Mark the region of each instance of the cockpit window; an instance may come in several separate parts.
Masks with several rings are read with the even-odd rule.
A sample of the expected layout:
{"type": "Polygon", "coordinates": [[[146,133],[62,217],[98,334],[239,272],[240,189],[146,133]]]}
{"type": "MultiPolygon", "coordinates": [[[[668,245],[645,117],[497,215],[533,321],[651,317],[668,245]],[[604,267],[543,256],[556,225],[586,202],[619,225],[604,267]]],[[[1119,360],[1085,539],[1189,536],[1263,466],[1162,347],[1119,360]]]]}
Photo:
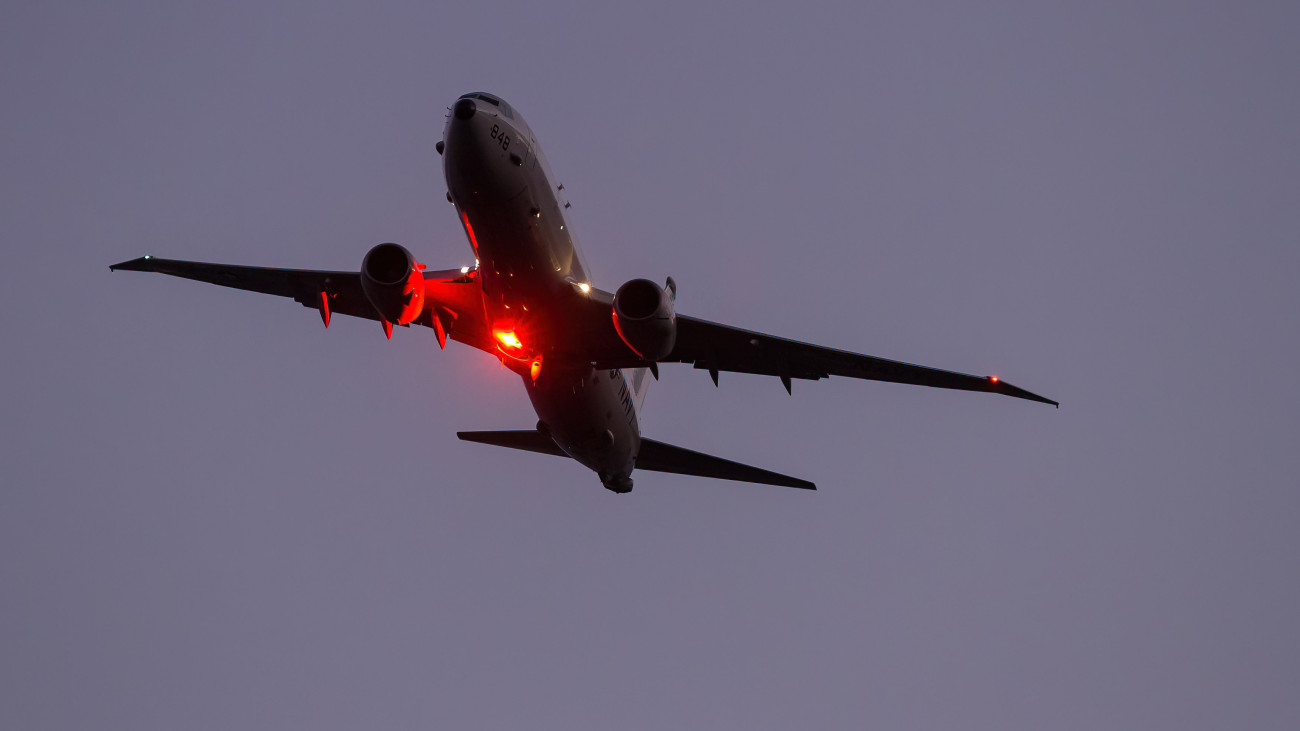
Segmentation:
{"type": "Polygon", "coordinates": [[[502,114],[509,119],[514,120],[514,116],[512,108],[505,102],[499,98],[486,93],[476,92],[463,95],[461,98],[476,99],[486,102],[494,106],[498,107],[502,114]]]}

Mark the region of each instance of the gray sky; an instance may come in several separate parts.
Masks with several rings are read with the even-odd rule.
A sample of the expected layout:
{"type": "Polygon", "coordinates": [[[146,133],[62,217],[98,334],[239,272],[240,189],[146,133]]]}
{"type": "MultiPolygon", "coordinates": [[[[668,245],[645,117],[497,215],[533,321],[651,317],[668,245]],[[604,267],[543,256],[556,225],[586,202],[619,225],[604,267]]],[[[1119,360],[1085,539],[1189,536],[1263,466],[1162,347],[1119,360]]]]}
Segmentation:
{"type": "Polygon", "coordinates": [[[1298,276],[1300,272],[1300,12],[1294,3],[663,4],[553,3],[44,3],[7,1],[0,12],[0,483],[0,727],[16,729],[485,728],[1293,729],[1300,725],[1298,276]],[[154,275],[108,272],[106,265],[143,254],[270,266],[354,269],[374,242],[400,241],[435,269],[471,262],[433,151],[447,105],[466,90],[501,93],[528,118],[573,201],[572,218],[599,287],[673,275],[681,312],[812,342],[1005,379],[1063,402],[1060,410],[1000,397],[843,380],[797,383],[791,399],[775,379],[667,368],[646,402],[646,435],[817,481],[817,494],[642,473],[631,496],[611,495],[577,463],[457,442],[456,429],[530,428],[535,421],[520,383],[486,356],[456,345],[441,353],[431,332],[398,331],[389,344],[376,324],[337,318],[328,332],[298,304],[154,275]]]}

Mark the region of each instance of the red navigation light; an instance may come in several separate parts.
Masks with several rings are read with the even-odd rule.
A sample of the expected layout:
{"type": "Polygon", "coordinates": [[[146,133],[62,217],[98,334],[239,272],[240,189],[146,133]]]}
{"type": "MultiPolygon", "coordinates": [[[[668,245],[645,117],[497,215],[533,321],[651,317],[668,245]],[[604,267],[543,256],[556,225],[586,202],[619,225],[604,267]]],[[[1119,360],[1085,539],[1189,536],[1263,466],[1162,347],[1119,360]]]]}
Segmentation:
{"type": "Polygon", "coordinates": [[[998,383],[1000,379],[996,376],[989,376],[989,380],[994,383],[998,383]]]}
{"type": "Polygon", "coordinates": [[[494,335],[501,345],[510,350],[519,350],[524,346],[513,330],[507,329],[494,331],[494,335]]]}
{"type": "Polygon", "coordinates": [[[540,338],[535,330],[529,326],[527,322],[521,322],[509,317],[501,319],[494,323],[491,329],[491,341],[499,353],[521,364],[525,364],[539,356],[536,345],[540,338]]]}

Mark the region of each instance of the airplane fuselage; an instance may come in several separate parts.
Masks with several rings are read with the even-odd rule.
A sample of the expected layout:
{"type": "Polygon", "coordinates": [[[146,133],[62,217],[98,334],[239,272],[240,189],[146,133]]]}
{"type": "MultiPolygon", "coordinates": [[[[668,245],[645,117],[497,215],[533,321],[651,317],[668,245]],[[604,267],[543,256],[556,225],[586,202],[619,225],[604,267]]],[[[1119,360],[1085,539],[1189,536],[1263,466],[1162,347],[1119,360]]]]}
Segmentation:
{"type": "Polygon", "coordinates": [[[587,272],[564,214],[567,207],[533,133],[521,116],[500,99],[484,94],[468,94],[456,102],[447,118],[443,139],[443,165],[448,191],[477,260],[477,280],[482,290],[483,314],[493,335],[492,343],[503,363],[521,376],[543,429],[566,454],[596,472],[606,487],[616,491],[629,491],[640,439],[636,405],[645,388],[645,371],[637,368],[628,379],[620,370],[596,370],[588,363],[564,359],[576,335],[563,326],[569,310],[590,291],[587,272]]]}

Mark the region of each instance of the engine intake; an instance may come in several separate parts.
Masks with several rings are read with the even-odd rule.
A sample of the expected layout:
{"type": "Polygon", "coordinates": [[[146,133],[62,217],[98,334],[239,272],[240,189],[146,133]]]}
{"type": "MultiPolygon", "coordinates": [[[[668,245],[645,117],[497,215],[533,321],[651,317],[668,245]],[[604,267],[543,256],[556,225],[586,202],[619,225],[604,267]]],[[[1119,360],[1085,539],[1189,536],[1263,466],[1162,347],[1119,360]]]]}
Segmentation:
{"type": "Polygon", "coordinates": [[[371,304],[385,321],[401,325],[409,324],[419,317],[423,306],[424,284],[422,272],[424,266],[416,262],[408,250],[396,243],[382,243],[370,249],[363,259],[361,270],[361,281],[363,292],[371,304]]]}
{"type": "Polygon", "coordinates": [[[669,279],[670,293],[653,282],[645,279],[635,279],[627,282],[617,290],[613,303],[613,319],[616,331],[625,344],[643,360],[658,361],[665,357],[673,350],[676,335],[674,305],[675,287],[669,279]]]}

